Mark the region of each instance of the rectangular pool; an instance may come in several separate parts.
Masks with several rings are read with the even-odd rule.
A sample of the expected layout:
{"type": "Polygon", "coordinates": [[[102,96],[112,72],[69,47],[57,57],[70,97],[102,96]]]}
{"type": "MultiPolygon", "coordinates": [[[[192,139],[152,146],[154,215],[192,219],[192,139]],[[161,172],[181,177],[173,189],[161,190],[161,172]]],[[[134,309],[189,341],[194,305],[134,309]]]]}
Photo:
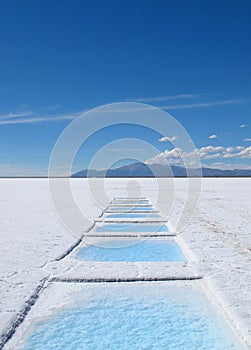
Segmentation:
{"type": "Polygon", "coordinates": [[[167,233],[168,229],[166,225],[160,224],[154,224],[134,223],[125,223],[121,224],[110,224],[99,226],[96,227],[96,232],[122,232],[120,233],[127,232],[132,232],[139,233],[143,232],[158,233],[167,233]]]}
{"type": "Polygon", "coordinates": [[[109,262],[179,262],[186,261],[186,259],[177,243],[173,239],[161,238],[136,239],[128,238],[123,238],[111,240],[112,239],[104,239],[94,243],[96,244],[90,244],[80,249],[76,256],[77,259],[86,261],[109,262]]]}
{"type": "Polygon", "coordinates": [[[121,200],[118,200],[114,201],[110,204],[114,204],[118,205],[116,204],[125,205],[141,205],[141,204],[143,205],[150,204],[148,200],[138,200],[140,201],[134,200],[127,200],[129,201],[121,200]]]}
{"type": "Polygon", "coordinates": [[[121,213],[117,214],[110,214],[106,216],[106,218],[113,219],[126,219],[143,218],[160,218],[160,215],[156,214],[146,213],[128,213],[121,213]]]}
{"type": "Polygon", "coordinates": [[[12,348],[24,350],[81,350],[85,349],[92,350],[138,350],[142,349],[157,350],[241,350],[242,348],[219,309],[205,296],[203,287],[199,281],[178,281],[174,282],[107,283],[75,284],[59,283],[46,290],[31,312],[28,324],[33,326],[21,334],[12,348]]]}
{"type": "Polygon", "coordinates": [[[143,200],[149,200],[145,197],[116,197],[115,196],[114,201],[121,200],[127,201],[128,200],[134,200],[138,201],[143,200]]]}
{"type": "Polygon", "coordinates": [[[139,211],[150,212],[154,210],[152,207],[137,207],[131,206],[131,207],[129,206],[125,207],[119,206],[117,207],[109,207],[108,210],[111,211],[116,212],[120,212],[127,211],[125,212],[136,211],[136,212],[139,211]]]}

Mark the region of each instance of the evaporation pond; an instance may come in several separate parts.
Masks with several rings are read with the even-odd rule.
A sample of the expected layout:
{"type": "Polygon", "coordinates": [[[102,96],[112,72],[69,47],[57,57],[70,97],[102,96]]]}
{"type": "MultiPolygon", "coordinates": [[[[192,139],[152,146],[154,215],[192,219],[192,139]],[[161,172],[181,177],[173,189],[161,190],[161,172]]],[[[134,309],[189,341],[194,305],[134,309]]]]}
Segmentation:
{"type": "MultiPolygon", "coordinates": [[[[241,347],[230,328],[217,308],[212,305],[203,292],[200,281],[174,281],[176,282],[103,283],[77,284],[59,283],[55,284],[44,292],[32,310],[29,321],[32,326],[26,330],[26,338],[21,335],[14,348],[25,350],[116,350],[139,350],[143,349],[170,350],[241,350],[241,347]]],[[[25,322],[22,327],[29,327],[25,322]]]]}
{"type": "Polygon", "coordinates": [[[121,238],[117,240],[113,240],[107,239],[98,241],[93,244],[88,244],[77,252],[76,258],[80,260],[103,262],[180,262],[186,260],[180,248],[174,240],[164,238],[160,239],[152,238],[143,240],[141,239],[131,239],[129,238],[125,239],[121,238]]]}
{"type": "Polygon", "coordinates": [[[131,201],[126,201],[116,200],[115,202],[114,200],[112,204],[127,205],[148,205],[149,203],[149,201],[147,200],[143,200],[135,201],[137,200],[131,201]]]}
{"type": "Polygon", "coordinates": [[[146,211],[150,212],[153,211],[153,208],[149,207],[132,207],[134,206],[130,207],[129,206],[127,207],[111,207],[110,206],[109,211],[119,212],[122,211],[126,211],[130,212],[131,211],[146,211]]]}
{"type": "Polygon", "coordinates": [[[149,224],[135,223],[128,223],[124,224],[114,224],[98,226],[96,229],[96,232],[131,232],[142,233],[140,232],[167,233],[168,229],[166,225],[149,224]]]}
{"type": "Polygon", "coordinates": [[[139,213],[134,214],[134,213],[121,213],[117,214],[110,214],[105,217],[106,220],[106,218],[121,219],[125,219],[142,218],[159,218],[161,217],[157,214],[139,213]]]}

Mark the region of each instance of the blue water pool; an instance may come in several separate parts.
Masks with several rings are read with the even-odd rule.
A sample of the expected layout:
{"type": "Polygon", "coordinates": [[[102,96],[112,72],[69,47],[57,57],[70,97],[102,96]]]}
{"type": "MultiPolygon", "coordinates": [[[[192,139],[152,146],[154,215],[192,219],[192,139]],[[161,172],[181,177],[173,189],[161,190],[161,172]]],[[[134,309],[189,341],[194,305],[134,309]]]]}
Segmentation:
{"type": "MultiPolygon", "coordinates": [[[[183,281],[183,286],[178,282],[156,283],[84,284],[81,290],[73,292],[71,296],[76,300],[74,304],[58,311],[52,316],[35,325],[32,332],[22,350],[129,350],[140,350],[144,349],[153,350],[241,350],[241,346],[237,342],[231,330],[219,312],[209,301],[201,290],[194,288],[197,282],[193,281],[193,286],[183,281]]],[[[75,289],[74,284],[68,288],[75,289]]],[[[62,284],[61,289],[68,287],[62,284]]]]}
{"type": "Polygon", "coordinates": [[[142,232],[146,232],[167,233],[168,229],[166,225],[151,224],[147,224],[137,223],[138,224],[132,223],[127,223],[125,224],[112,224],[100,226],[96,228],[96,232],[135,232],[137,233],[142,232]]]}
{"type": "Polygon", "coordinates": [[[154,210],[152,207],[132,207],[134,206],[130,207],[129,206],[127,207],[123,207],[117,206],[119,207],[110,207],[109,210],[110,211],[118,212],[123,211],[148,211],[150,212],[154,210]]]}
{"type": "Polygon", "coordinates": [[[108,218],[121,219],[125,218],[127,219],[140,218],[159,218],[161,217],[157,214],[139,213],[136,214],[132,213],[122,213],[118,214],[110,214],[105,217],[108,218]]]}
{"type": "Polygon", "coordinates": [[[180,262],[186,260],[179,246],[173,240],[163,239],[155,239],[151,238],[146,240],[134,239],[102,240],[94,245],[90,244],[80,249],[76,256],[76,259],[88,261],[111,262],[180,262]]]}

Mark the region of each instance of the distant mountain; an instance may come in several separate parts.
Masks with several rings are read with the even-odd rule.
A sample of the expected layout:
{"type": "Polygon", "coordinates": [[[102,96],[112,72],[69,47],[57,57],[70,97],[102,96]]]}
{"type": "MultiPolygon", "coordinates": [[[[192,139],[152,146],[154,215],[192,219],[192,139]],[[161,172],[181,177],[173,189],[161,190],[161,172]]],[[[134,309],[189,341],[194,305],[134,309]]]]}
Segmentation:
{"type": "MultiPolygon", "coordinates": [[[[173,166],[169,167],[165,165],[157,164],[147,165],[143,163],[134,163],[127,165],[114,169],[102,170],[90,170],[86,169],[76,173],[71,176],[74,177],[84,177],[82,178],[91,177],[174,177],[186,177],[187,173],[185,168],[177,166],[173,166]]],[[[202,167],[202,175],[205,177],[251,177],[251,170],[243,170],[239,169],[233,170],[222,170],[218,169],[206,168],[202,167]]],[[[189,176],[200,176],[200,173],[198,169],[189,169],[189,176]]]]}

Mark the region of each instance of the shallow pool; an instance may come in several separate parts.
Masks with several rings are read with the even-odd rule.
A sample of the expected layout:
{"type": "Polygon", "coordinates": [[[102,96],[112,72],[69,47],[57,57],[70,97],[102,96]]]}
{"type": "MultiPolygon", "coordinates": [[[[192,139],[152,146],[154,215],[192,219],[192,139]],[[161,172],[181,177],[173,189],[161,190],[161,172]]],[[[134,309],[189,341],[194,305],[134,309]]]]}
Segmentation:
{"type": "MultiPolygon", "coordinates": [[[[241,346],[237,342],[230,328],[226,323],[219,311],[213,306],[200,289],[195,287],[197,281],[189,282],[183,281],[183,286],[180,282],[152,283],[111,283],[75,285],[66,285],[54,286],[58,289],[51,290],[53,303],[54,315],[37,324],[34,328],[22,350],[81,350],[85,349],[92,350],[139,350],[143,349],[168,350],[241,350],[241,346]],[[65,305],[74,299],[74,304],[65,309],[57,310],[60,300],[64,300],[65,305]],[[69,293],[69,288],[76,291],[69,293]],[[65,295],[64,290],[68,291],[65,295]]],[[[45,313],[42,308],[41,313],[45,313]]]]}
{"type": "Polygon", "coordinates": [[[116,200],[112,202],[112,204],[129,205],[145,205],[150,204],[148,200],[127,200],[129,201],[121,200],[116,200]]]}
{"type": "Polygon", "coordinates": [[[166,225],[151,224],[133,223],[128,223],[124,224],[110,224],[99,226],[96,228],[96,232],[133,232],[138,233],[143,232],[158,233],[167,233],[168,229],[166,225]]]}
{"type": "Polygon", "coordinates": [[[145,197],[135,197],[129,196],[131,197],[115,197],[114,200],[147,200],[147,198],[145,197]]]}
{"type": "Polygon", "coordinates": [[[117,212],[124,211],[130,212],[131,211],[141,211],[150,212],[154,210],[152,207],[135,207],[133,206],[129,207],[131,206],[125,207],[119,206],[117,207],[109,207],[108,210],[111,211],[117,212]]]}
{"type": "Polygon", "coordinates": [[[110,214],[105,217],[106,218],[123,219],[123,218],[127,219],[140,218],[160,218],[160,215],[156,214],[146,213],[135,213],[137,214],[131,213],[120,213],[118,214],[110,214]]]}
{"type": "Polygon", "coordinates": [[[80,249],[76,256],[76,259],[88,261],[111,262],[177,262],[186,261],[186,260],[180,248],[174,240],[166,239],[158,239],[152,238],[143,240],[141,239],[123,239],[121,238],[117,240],[111,240],[109,239],[101,240],[94,245],[90,244],[80,249]]]}

